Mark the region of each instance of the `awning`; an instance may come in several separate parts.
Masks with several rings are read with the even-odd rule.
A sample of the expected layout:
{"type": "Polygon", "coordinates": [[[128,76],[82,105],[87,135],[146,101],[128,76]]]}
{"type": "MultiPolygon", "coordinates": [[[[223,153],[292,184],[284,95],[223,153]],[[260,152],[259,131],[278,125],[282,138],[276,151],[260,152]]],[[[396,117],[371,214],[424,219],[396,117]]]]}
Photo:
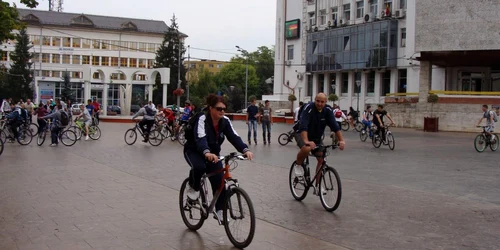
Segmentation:
{"type": "Polygon", "coordinates": [[[449,51],[427,52],[421,52],[421,56],[416,58],[419,61],[430,61],[433,65],[437,65],[443,67],[457,67],[461,66],[472,67],[485,67],[500,68],[500,50],[482,50],[480,51],[449,51]]]}

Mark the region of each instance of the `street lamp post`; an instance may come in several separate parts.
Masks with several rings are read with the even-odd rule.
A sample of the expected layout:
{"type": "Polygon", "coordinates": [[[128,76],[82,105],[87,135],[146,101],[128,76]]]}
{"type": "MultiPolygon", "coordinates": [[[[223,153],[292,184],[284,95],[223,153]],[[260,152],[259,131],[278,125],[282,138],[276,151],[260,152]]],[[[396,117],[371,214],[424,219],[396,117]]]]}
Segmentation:
{"type": "Polygon", "coordinates": [[[248,90],[248,53],[247,51],[243,49],[238,46],[235,46],[238,50],[240,52],[245,56],[246,60],[245,59],[246,65],[245,82],[245,107],[242,108],[246,108],[248,105],[248,96],[247,98],[248,90]]]}
{"type": "Polygon", "coordinates": [[[359,80],[356,81],[357,91],[357,112],[359,112],[359,101],[360,91],[361,81],[359,80]]]}
{"type": "MultiPolygon", "coordinates": [[[[177,88],[179,89],[181,86],[181,48],[181,39],[179,31],[177,29],[179,42],[178,47],[178,81],[177,88]]],[[[177,108],[181,107],[180,106],[180,95],[177,95],[177,108]]]]}

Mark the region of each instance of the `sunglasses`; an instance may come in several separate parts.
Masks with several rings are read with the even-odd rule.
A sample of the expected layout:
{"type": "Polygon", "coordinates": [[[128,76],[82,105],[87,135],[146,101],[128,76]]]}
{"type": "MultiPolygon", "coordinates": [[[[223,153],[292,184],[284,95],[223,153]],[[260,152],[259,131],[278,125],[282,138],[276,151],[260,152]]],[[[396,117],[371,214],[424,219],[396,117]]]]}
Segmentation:
{"type": "Polygon", "coordinates": [[[227,108],[223,107],[215,107],[216,110],[220,112],[225,111],[226,111],[227,108]]]}

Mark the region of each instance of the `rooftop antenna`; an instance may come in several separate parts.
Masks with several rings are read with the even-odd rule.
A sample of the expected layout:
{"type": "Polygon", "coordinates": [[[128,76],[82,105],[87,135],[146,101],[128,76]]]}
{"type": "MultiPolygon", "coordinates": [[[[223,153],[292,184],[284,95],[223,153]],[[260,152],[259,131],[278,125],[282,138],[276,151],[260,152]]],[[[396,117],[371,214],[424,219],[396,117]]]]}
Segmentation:
{"type": "Polygon", "coordinates": [[[63,0],[48,0],[49,2],[49,11],[53,11],[62,12],[63,10],[63,0]],[[58,6],[55,6],[56,5],[58,6]]]}

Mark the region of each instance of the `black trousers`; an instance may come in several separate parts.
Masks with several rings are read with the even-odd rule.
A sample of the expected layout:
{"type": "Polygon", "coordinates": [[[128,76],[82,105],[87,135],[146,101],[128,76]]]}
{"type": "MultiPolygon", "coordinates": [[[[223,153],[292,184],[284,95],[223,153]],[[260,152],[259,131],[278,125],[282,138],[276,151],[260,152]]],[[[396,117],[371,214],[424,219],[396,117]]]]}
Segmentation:
{"type": "Polygon", "coordinates": [[[153,126],[155,121],[154,120],[150,120],[142,119],[139,123],[139,125],[145,138],[147,139],[149,138],[149,134],[151,130],[152,126],[153,126]]]}
{"type": "MultiPolygon", "coordinates": [[[[184,156],[187,162],[191,168],[189,175],[189,184],[195,191],[200,191],[200,185],[201,177],[206,173],[208,174],[223,168],[222,162],[220,160],[217,164],[206,162],[205,157],[200,153],[194,150],[184,148],[184,156]]],[[[216,191],[219,190],[223,177],[223,173],[220,173],[208,178],[212,186],[213,195],[215,195],[216,191]]],[[[216,210],[223,210],[224,204],[226,193],[224,189],[215,204],[216,210]]]]}

